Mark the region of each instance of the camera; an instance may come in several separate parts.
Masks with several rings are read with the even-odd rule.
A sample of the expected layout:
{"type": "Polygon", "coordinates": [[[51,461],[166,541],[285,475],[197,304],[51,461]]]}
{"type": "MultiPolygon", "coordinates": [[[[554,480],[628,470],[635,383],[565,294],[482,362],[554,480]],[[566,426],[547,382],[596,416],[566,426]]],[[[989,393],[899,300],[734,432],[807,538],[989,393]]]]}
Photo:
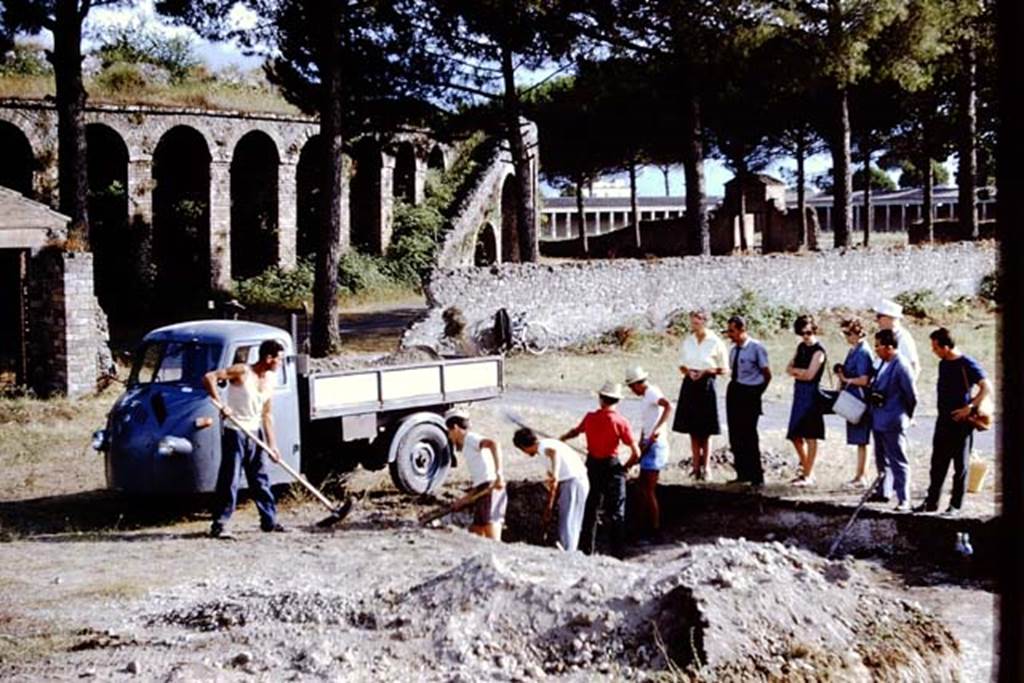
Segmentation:
{"type": "Polygon", "coordinates": [[[871,390],[868,394],[868,401],[872,406],[877,408],[883,406],[885,402],[886,397],[884,393],[875,390],[871,390]]]}

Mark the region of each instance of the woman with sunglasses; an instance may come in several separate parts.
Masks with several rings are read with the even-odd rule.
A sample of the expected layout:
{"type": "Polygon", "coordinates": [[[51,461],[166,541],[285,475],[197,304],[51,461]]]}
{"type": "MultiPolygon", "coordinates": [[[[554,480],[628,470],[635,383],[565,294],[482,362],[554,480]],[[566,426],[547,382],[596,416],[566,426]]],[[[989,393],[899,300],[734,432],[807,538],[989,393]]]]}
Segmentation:
{"type": "Polygon", "coordinates": [[[825,438],[824,418],[818,406],[818,397],[819,384],[825,367],[826,351],[817,338],[818,329],[813,316],[801,314],[794,323],[794,331],[801,339],[794,356],[786,368],[786,373],[794,378],[794,391],[787,435],[787,439],[791,440],[798,455],[800,463],[800,473],[792,482],[798,486],[814,485],[813,469],[817,453],[817,440],[825,438]]]}

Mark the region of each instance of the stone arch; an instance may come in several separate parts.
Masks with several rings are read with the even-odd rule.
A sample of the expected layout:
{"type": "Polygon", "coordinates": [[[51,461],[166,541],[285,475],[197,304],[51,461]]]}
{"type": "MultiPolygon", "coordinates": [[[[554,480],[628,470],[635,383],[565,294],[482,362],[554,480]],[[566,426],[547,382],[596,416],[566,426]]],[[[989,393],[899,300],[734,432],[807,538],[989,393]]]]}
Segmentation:
{"type": "Polygon", "coordinates": [[[516,178],[515,174],[508,174],[502,184],[501,197],[501,254],[503,262],[517,262],[521,260],[519,246],[519,234],[517,217],[518,195],[516,191],[516,178]]]}
{"type": "Polygon", "coordinates": [[[296,255],[300,258],[311,259],[316,252],[318,244],[317,236],[321,206],[319,179],[324,159],[324,149],[319,135],[314,135],[307,140],[301,150],[296,168],[296,188],[297,214],[296,255]]]}
{"type": "Polygon", "coordinates": [[[185,308],[202,303],[211,288],[210,191],[210,174],[211,154],[206,139],[193,127],[179,125],[170,129],[160,138],[153,155],[153,260],[157,297],[168,309],[185,308]]]}
{"type": "Polygon", "coordinates": [[[352,152],[352,173],[349,180],[350,198],[350,238],[352,247],[365,253],[378,254],[383,250],[382,236],[383,225],[382,206],[382,178],[383,162],[381,150],[376,141],[365,138],[356,144],[352,152]]]}
{"type": "Polygon", "coordinates": [[[16,191],[29,197],[34,197],[33,186],[33,175],[39,167],[39,163],[27,136],[17,125],[0,119],[0,155],[4,160],[0,165],[0,185],[16,191]]]}
{"type": "Polygon", "coordinates": [[[440,144],[435,144],[428,155],[427,164],[428,170],[435,170],[441,172],[446,171],[446,161],[444,151],[440,144]]]}
{"type": "Polygon", "coordinates": [[[89,228],[89,242],[94,255],[95,291],[101,305],[112,317],[132,314],[138,301],[136,288],[140,245],[137,235],[128,228],[128,173],[129,151],[123,136],[110,126],[98,123],[86,124],[89,228]]]}
{"type": "Polygon", "coordinates": [[[498,244],[495,229],[492,223],[487,222],[480,229],[477,234],[474,257],[474,266],[486,266],[494,264],[499,261],[498,254],[498,244]]]}
{"type": "Polygon", "coordinates": [[[244,126],[233,126],[229,127],[222,144],[225,150],[231,150],[232,160],[237,152],[241,142],[255,134],[263,137],[274,147],[280,161],[288,161],[288,145],[282,137],[276,126],[270,125],[263,121],[247,119],[244,126]]]}
{"type": "Polygon", "coordinates": [[[395,164],[393,174],[393,197],[397,200],[401,200],[410,205],[416,204],[416,171],[417,161],[414,147],[411,142],[403,141],[398,144],[395,153],[395,164]]]}
{"type": "Polygon", "coordinates": [[[230,234],[231,275],[233,279],[251,278],[277,263],[279,238],[278,175],[280,160],[277,146],[271,137],[259,130],[251,130],[239,139],[234,149],[230,168],[231,220],[230,234]]]}

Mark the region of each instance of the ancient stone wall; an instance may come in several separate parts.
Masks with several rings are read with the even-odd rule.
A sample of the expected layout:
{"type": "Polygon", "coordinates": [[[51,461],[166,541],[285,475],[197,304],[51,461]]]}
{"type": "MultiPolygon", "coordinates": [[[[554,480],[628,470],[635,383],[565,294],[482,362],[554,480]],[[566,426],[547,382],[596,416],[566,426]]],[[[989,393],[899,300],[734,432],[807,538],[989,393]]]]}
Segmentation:
{"type": "Polygon", "coordinates": [[[96,391],[98,372],[98,355],[109,355],[97,322],[100,316],[93,286],[93,255],[86,253],[70,253],[52,249],[44,249],[34,256],[30,266],[29,288],[30,384],[39,395],[65,394],[72,397],[84,395],[96,391]]]}
{"type": "Polygon", "coordinates": [[[880,299],[906,291],[929,289],[941,297],[975,294],[979,280],[995,268],[996,250],[990,242],[889,249],[856,249],[792,255],[691,257],[639,260],[594,261],[554,265],[518,264],[436,271],[428,286],[429,316],[406,333],[405,344],[430,344],[438,339],[442,329],[440,313],[451,304],[461,308],[470,328],[500,307],[525,312],[529,320],[546,324],[564,345],[586,340],[623,325],[651,329],[663,328],[672,311],[702,307],[716,308],[733,300],[746,288],[765,300],[812,311],[838,307],[868,308],[880,299]]]}

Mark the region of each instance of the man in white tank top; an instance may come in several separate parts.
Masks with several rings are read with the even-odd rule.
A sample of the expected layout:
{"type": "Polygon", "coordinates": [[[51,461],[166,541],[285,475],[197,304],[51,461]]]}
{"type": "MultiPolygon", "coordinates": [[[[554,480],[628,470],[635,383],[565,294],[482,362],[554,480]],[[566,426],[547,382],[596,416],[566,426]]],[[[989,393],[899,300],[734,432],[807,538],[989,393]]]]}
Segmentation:
{"type": "Polygon", "coordinates": [[[500,447],[496,441],[470,430],[469,417],[464,414],[452,411],[444,417],[448,435],[453,446],[462,452],[469,470],[473,487],[468,493],[453,504],[453,509],[459,509],[474,502],[474,521],[468,530],[472,533],[500,541],[507,508],[508,498],[502,471],[502,460],[500,447]],[[490,458],[484,455],[483,450],[490,451],[490,458]],[[474,499],[475,494],[483,494],[474,499]]]}
{"type": "Polygon", "coordinates": [[[533,431],[525,427],[516,431],[513,437],[513,444],[526,454],[532,457],[542,452],[548,459],[548,501],[541,521],[545,530],[549,527],[551,514],[557,497],[559,514],[559,545],[563,550],[572,551],[577,549],[590,488],[584,457],[564,442],[551,438],[539,439],[533,431]]]}
{"type": "MultiPolygon", "coordinates": [[[[231,415],[248,430],[263,438],[272,450],[268,456],[277,463],[281,457],[276,445],[270,399],[276,382],[276,375],[283,361],[283,346],[275,340],[266,340],[259,347],[257,362],[251,365],[241,363],[206,373],[203,383],[214,404],[224,416],[231,415]],[[227,382],[223,403],[218,393],[218,382],[227,382]]],[[[224,420],[221,447],[221,462],[218,476],[210,535],[219,538],[231,538],[227,525],[236,507],[237,501],[239,469],[244,470],[251,494],[259,513],[261,530],[265,532],[281,532],[286,530],[276,521],[276,506],[270,485],[266,458],[261,448],[252,440],[247,437],[229,420],[224,420]]]]}

